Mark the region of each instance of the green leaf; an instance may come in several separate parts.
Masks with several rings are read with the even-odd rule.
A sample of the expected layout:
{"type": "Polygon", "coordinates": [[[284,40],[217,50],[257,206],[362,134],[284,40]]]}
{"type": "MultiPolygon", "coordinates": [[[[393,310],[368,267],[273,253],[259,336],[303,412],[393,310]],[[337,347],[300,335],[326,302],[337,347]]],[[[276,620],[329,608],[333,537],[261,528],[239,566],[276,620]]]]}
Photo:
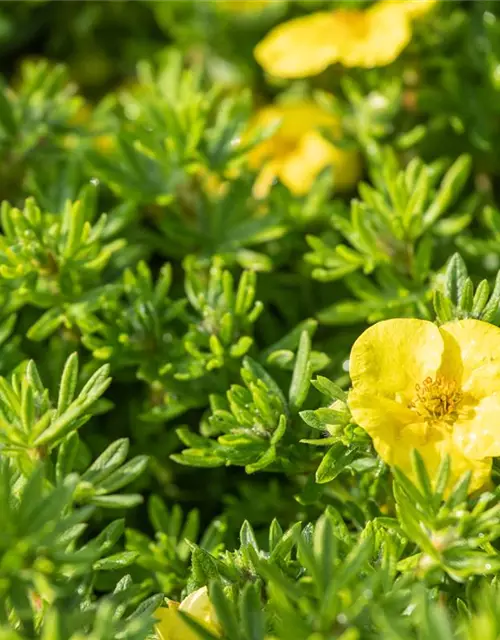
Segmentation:
{"type": "Polygon", "coordinates": [[[449,298],[448,298],[438,290],[435,290],[433,297],[433,304],[436,317],[439,323],[443,324],[450,321],[454,319],[454,313],[453,306],[449,298]]]}
{"type": "Polygon", "coordinates": [[[79,439],[76,433],[70,433],[63,441],[59,447],[57,456],[56,467],[56,479],[58,483],[62,483],[64,479],[73,469],[79,446],[79,439]]]}
{"type": "Polygon", "coordinates": [[[420,490],[426,500],[431,500],[433,495],[431,483],[422,457],[418,451],[415,448],[411,453],[412,466],[418,480],[420,490]]]}
{"type": "Polygon", "coordinates": [[[322,376],[317,376],[317,378],[312,381],[313,386],[324,395],[328,397],[331,402],[338,400],[345,402],[347,399],[347,392],[343,390],[340,386],[328,379],[322,376]]]}
{"type": "Polygon", "coordinates": [[[27,337],[31,340],[36,341],[43,341],[58,329],[64,321],[64,315],[60,308],[55,307],[45,312],[30,328],[27,333],[27,337]]]}
{"type": "Polygon", "coordinates": [[[279,523],[275,517],[271,523],[269,530],[269,551],[272,553],[274,549],[282,538],[283,536],[283,531],[279,523]]]}
{"type": "MultiPolygon", "coordinates": [[[[332,597],[333,593],[337,592],[358,579],[359,574],[368,563],[373,553],[374,539],[371,529],[366,529],[359,538],[359,540],[355,547],[351,550],[344,561],[340,570],[336,572],[335,579],[331,585],[331,593],[330,597],[332,597]]],[[[326,598],[327,602],[330,599],[327,594],[326,598]]]]}
{"type": "Polygon", "coordinates": [[[197,640],[218,640],[219,636],[211,633],[206,627],[206,626],[197,621],[197,619],[193,617],[181,610],[178,610],[178,614],[184,622],[196,635],[197,640]]]}
{"type": "Polygon", "coordinates": [[[467,278],[464,283],[461,291],[459,303],[459,309],[463,312],[471,312],[473,304],[474,290],[473,284],[471,279],[467,278]]]}
{"type": "Polygon", "coordinates": [[[263,614],[262,605],[259,595],[257,586],[252,584],[245,584],[239,603],[239,606],[242,630],[245,635],[245,640],[264,640],[265,634],[265,619],[263,614]]]}
{"type": "Polygon", "coordinates": [[[454,486],[452,491],[445,503],[448,508],[452,508],[457,506],[461,504],[466,500],[471,479],[472,475],[471,471],[468,471],[460,477],[454,486]]]}
{"type": "Polygon", "coordinates": [[[106,527],[103,530],[90,544],[97,547],[102,555],[103,555],[113,548],[119,539],[123,534],[125,527],[125,522],[123,519],[119,519],[112,522],[106,527]]]}
{"type": "Polygon", "coordinates": [[[11,314],[4,319],[0,321],[0,344],[4,344],[8,338],[12,335],[17,319],[16,314],[11,314]]]}
{"type": "Polygon", "coordinates": [[[486,322],[492,322],[498,314],[498,310],[500,305],[500,272],[498,272],[495,281],[494,287],[489,300],[484,309],[481,315],[481,319],[486,322]]]}
{"type": "Polygon", "coordinates": [[[57,416],[60,416],[69,406],[74,398],[78,377],[78,353],[73,353],[66,362],[61,379],[59,391],[57,410],[57,416]]]}
{"type": "MultiPolygon", "coordinates": [[[[59,611],[55,608],[50,609],[44,614],[42,631],[40,636],[40,640],[63,640],[60,617],[59,611]]],[[[9,640],[8,636],[7,638],[1,640],[9,640]]],[[[13,636],[11,640],[16,640],[13,636]]]]}
{"type": "Polygon", "coordinates": [[[226,597],[219,581],[212,581],[209,589],[210,599],[215,609],[217,617],[224,631],[226,636],[235,640],[241,637],[239,631],[239,625],[231,604],[226,597]]]}
{"type": "Polygon", "coordinates": [[[264,454],[261,455],[256,462],[252,463],[246,465],[245,470],[247,473],[251,474],[264,469],[276,460],[276,447],[273,445],[271,445],[264,454]]]}
{"type": "Polygon", "coordinates": [[[315,526],[313,540],[313,549],[317,564],[317,569],[321,576],[319,584],[323,591],[327,589],[333,577],[334,569],[337,559],[337,547],[338,543],[333,531],[331,520],[325,513],[318,520],[315,526]]]}
{"type": "Polygon", "coordinates": [[[131,565],[137,559],[138,555],[136,552],[124,551],[104,558],[94,563],[93,568],[97,571],[113,571],[120,570],[131,565]]]}
{"type": "Polygon", "coordinates": [[[170,517],[166,506],[162,499],[157,495],[152,495],[148,502],[148,511],[149,517],[153,526],[156,531],[169,532],[170,527],[169,525],[170,517]]]}
{"type": "Polygon", "coordinates": [[[457,306],[462,295],[463,288],[468,277],[467,267],[461,256],[456,252],[450,260],[447,267],[446,274],[445,294],[452,303],[457,306]]]}
{"type": "Polygon", "coordinates": [[[472,307],[472,316],[477,318],[481,317],[481,315],[486,304],[489,296],[490,288],[487,280],[482,280],[477,287],[474,295],[472,307]]]}
{"type": "Polygon", "coordinates": [[[126,463],[120,468],[115,471],[98,483],[93,482],[98,486],[98,492],[103,492],[110,493],[122,488],[131,483],[143,473],[147,466],[148,462],[148,457],[144,455],[137,456],[126,463]]]}
{"type": "Polygon", "coordinates": [[[280,388],[274,380],[260,364],[248,356],[246,356],[243,361],[243,370],[249,372],[255,379],[263,381],[273,394],[280,400],[282,409],[283,412],[287,412],[288,405],[280,388]]]}
{"type": "Polygon", "coordinates": [[[316,482],[319,484],[323,484],[331,481],[337,477],[350,463],[355,458],[357,453],[356,449],[345,447],[342,443],[338,442],[331,447],[325,455],[316,472],[316,482]]]}
{"type": "Polygon", "coordinates": [[[240,530],[240,542],[242,547],[249,545],[254,547],[257,551],[259,548],[255,536],[254,532],[249,522],[245,520],[240,530]]]}
{"type": "Polygon", "coordinates": [[[106,449],[92,464],[82,476],[82,481],[93,484],[98,484],[125,461],[129,450],[129,442],[128,438],[123,438],[115,441],[110,445],[106,449]]]}
{"type": "Polygon", "coordinates": [[[169,457],[177,463],[188,466],[207,468],[211,468],[223,466],[225,465],[225,459],[207,450],[193,449],[186,449],[180,454],[173,454],[169,457]]]}
{"type": "Polygon", "coordinates": [[[34,446],[49,445],[53,445],[71,431],[77,429],[88,420],[92,415],[87,411],[91,406],[105,391],[111,382],[111,378],[107,377],[109,370],[109,366],[103,365],[92,377],[87,383],[76,400],[44,430],[42,434],[37,437],[34,442],[34,446]]]}
{"type": "Polygon", "coordinates": [[[450,168],[444,177],[439,190],[435,197],[433,202],[423,217],[424,228],[427,229],[455,202],[462,190],[469,176],[472,164],[472,160],[470,156],[466,155],[461,155],[450,168]]]}
{"type": "Polygon", "coordinates": [[[399,520],[408,538],[419,545],[421,549],[427,553],[432,558],[437,558],[437,552],[428,536],[421,525],[422,519],[422,515],[408,497],[408,494],[403,491],[398,483],[394,483],[394,494],[397,505],[397,511],[399,520]]]}
{"type": "Polygon", "coordinates": [[[117,495],[95,496],[91,498],[90,503],[96,506],[111,509],[126,509],[134,507],[142,503],[143,499],[141,495],[135,494],[131,494],[129,495],[117,495]]]}

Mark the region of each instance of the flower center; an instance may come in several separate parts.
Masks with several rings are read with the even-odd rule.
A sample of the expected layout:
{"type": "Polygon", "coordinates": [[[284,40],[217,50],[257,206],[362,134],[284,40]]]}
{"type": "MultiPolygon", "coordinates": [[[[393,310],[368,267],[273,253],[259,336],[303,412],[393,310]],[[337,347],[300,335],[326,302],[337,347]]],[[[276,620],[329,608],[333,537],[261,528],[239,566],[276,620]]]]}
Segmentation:
{"type": "Polygon", "coordinates": [[[287,156],[295,152],[298,146],[300,138],[282,134],[280,135],[278,131],[278,133],[275,137],[275,154],[281,156],[287,156]]]}
{"type": "Polygon", "coordinates": [[[408,406],[427,421],[441,420],[448,422],[453,422],[457,416],[457,407],[463,396],[455,381],[446,379],[438,375],[435,380],[429,377],[424,380],[422,384],[415,385],[415,396],[408,406]]]}

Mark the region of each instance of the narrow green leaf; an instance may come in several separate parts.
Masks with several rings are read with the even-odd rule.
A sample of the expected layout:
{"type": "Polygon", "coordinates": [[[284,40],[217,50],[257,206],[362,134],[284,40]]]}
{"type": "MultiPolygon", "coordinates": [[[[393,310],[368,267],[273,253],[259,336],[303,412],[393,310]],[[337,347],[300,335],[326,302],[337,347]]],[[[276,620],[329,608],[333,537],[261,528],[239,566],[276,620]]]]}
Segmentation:
{"type": "Polygon", "coordinates": [[[129,566],[134,563],[138,556],[137,552],[125,551],[104,558],[94,563],[93,567],[95,571],[117,571],[129,566]]]}
{"type": "Polygon", "coordinates": [[[82,476],[83,481],[93,484],[99,483],[122,464],[126,459],[129,448],[129,441],[127,437],[117,440],[107,447],[105,451],[97,458],[82,476]]]}
{"type": "Polygon", "coordinates": [[[34,424],[35,418],[35,406],[33,389],[26,377],[23,381],[21,389],[21,419],[24,431],[29,434],[34,424]]]}
{"type": "Polygon", "coordinates": [[[109,493],[114,492],[131,483],[143,473],[147,466],[148,462],[148,457],[144,455],[140,455],[130,460],[120,468],[116,470],[107,477],[97,484],[96,483],[98,493],[102,492],[109,493]]]}
{"type": "Polygon", "coordinates": [[[446,272],[446,276],[445,293],[447,297],[454,305],[458,305],[461,297],[463,288],[468,276],[467,268],[460,254],[455,253],[449,261],[446,272]]]}
{"type": "Polygon", "coordinates": [[[313,386],[324,395],[328,397],[331,402],[338,400],[345,402],[347,398],[347,392],[343,390],[340,386],[335,383],[327,378],[322,376],[317,376],[317,378],[312,381],[313,386]]]}
{"type": "Polygon", "coordinates": [[[481,314],[487,302],[489,296],[490,288],[487,280],[482,280],[478,285],[475,292],[473,300],[472,309],[472,313],[473,317],[477,318],[481,317],[481,314]]]}
{"type": "Polygon", "coordinates": [[[79,439],[77,433],[72,433],[64,439],[59,448],[57,454],[57,458],[55,471],[56,475],[56,480],[58,483],[62,483],[65,477],[73,471],[74,461],[75,463],[79,445],[79,439]]]}
{"type": "Polygon", "coordinates": [[[30,328],[27,333],[27,337],[31,340],[36,341],[40,341],[47,338],[63,324],[64,320],[64,315],[60,309],[55,306],[44,313],[30,328]]]}
{"type": "Polygon", "coordinates": [[[355,457],[357,453],[356,448],[346,448],[341,442],[337,442],[327,451],[316,472],[316,482],[319,484],[323,484],[331,481],[336,478],[355,457]]]}
{"type": "Polygon", "coordinates": [[[67,360],[62,374],[58,398],[57,412],[57,416],[60,416],[70,405],[73,399],[76,388],[78,376],[78,356],[75,351],[67,360]]]}
{"type": "Polygon", "coordinates": [[[264,640],[265,636],[265,621],[263,611],[263,607],[258,593],[258,589],[257,585],[249,583],[244,586],[239,603],[240,614],[242,629],[245,635],[245,640],[264,640]]]}
{"type": "Polygon", "coordinates": [[[274,549],[279,542],[283,536],[283,531],[279,523],[275,517],[271,523],[269,530],[269,552],[272,553],[274,549]]]}
{"type": "Polygon", "coordinates": [[[142,496],[138,494],[129,494],[125,495],[116,495],[96,496],[92,497],[90,501],[93,505],[109,509],[125,509],[135,507],[143,502],[142,496]]]}
{"type": "Polygon", "coordinates": [[[418,480],[419,487],[425,499],[430,500],[433,494],[430,479],[425,466],[424,460],[418,451],[415,448],[411,453],[412,466],[418,480]]]}
{"type": "Polygon", "coordinates": [[[469,176],[472,164],[471,156],[466,155],[462,155],[452,165],[444,177],[432,204],[424,215],[423,220],[425,228],[429,228],[455,201],[459,196],[469,176]]]}
{"type": "Polygon", "coordinates": [[[459,308],[462,312],[471,312],[472,310],[474,295],[474,289],[472,281],[470,278],[467,278],[463,284],[462,289],[460,293],[459,308]]]}
{"type": "Polygon", "coordinates": [[[436,290],[433,297],[433,305],[437,320],[441,325],[452,320],[454,316],[453,306],[450,300],[440,291],[436,290]]]}
{"type": "MultiPolygon", "coordinates": [[[[42,631],[40,636],[40,640],[63,640],[59,613],[57,608],[52,608],[44,613],[42,631]]],[[[14,640],[19,637],[13,635],[11,639],[7,636],[6,640],[14,640]]]]}
{"type": "Polygon", "coordinates": [[[291,382],[289,390],[289,401],[291,409],[297,412],[304,402],[307,396],[310,384],[311,370],[309,359],[311,347],[311,340],[307,331],[303,331],[301,335],[291,382]]]}
{"type": "Polygon", "coordinates": [[[253,546],[257,550],[259,549],[255,535],[254,531],[249,522],[245,520],[240,530],[240,534],[239,535],[240,539],[240,543],[242,547],[249,545],[253,546]]]}
{"type": "Polygon", "coordinates": [[[489,300],[484,309],[481,315],[481,319],[486,322],[492,322],[497,316],[500,304],[500,270],[496,277],[494,287],[489,300]]]}
{"type": "Polygon", "coordinates": [[[223,629],[226,636],[232,639],[237,640],[240,636],[238,622],[232,607],[225,595],[221,585],[219,581],[213,581],[210,585],[210,599],[215,609],[217,617],[223,629]]]}

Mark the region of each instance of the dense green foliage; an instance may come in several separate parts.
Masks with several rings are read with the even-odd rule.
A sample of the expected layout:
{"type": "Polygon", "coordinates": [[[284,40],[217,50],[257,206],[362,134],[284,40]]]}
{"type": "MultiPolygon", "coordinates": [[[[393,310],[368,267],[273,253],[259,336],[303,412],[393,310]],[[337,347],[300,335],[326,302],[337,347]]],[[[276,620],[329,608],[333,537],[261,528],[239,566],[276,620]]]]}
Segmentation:
{"type": "Polygon", "coordinates": [[[353,341],[370,323],[394,316],[444,321],[472,317],[500,325],[500,3],[484,1],[439,3],[431,20],[416,27],[412,42],[392,65],[370,70],[333,68],[307,81],[287,82],[268,79],[251,56],[253,48],[271,27],[288,17],[362,2],[278,0],[255,14],[224,12],[209,0],[168,2],[26,2],[0,4],[0,55],[4,77],[0,90],[0,625],[0,640],[144,640],[153,636],[153,614],[165,595],[175,600],[207,584],[226,640],[365,640],[494,640],[500,636],[500,467],[494,466],[490,491],[467,496],[467,476],[446,496],[447,459],[432,482],[416,454],[417,485],[379,460],[365,431],[352,422],[347,402],[347,362],[353,341]],[[362,154],[364,177],[349,194],[335,194],[331,172],[323,171],[306,197],[296,197],[277,183],[264,201],[251,197],[256,174],[246,166],[247,152],[267,131],[241,144],[254,108],[283,93],[311,98],[342,113],[346,143],[362,154]]]}

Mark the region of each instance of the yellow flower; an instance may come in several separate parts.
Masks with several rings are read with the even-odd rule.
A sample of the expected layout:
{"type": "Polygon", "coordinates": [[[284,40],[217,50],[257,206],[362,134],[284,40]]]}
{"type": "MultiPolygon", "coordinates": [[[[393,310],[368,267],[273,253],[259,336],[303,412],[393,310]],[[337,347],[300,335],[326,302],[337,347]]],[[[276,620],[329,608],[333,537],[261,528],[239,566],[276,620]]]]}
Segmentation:
{"type": "Polygon", "coordinates": [[[328,12],[318,12],[291,20],[275,27],[256,47],[254,53],[259,64],[270,74],[282,78],[300,78],[318,74],[334,63],[339,63],[347,67],[362,67],[369,68],[386,65],[394,61],[411,40],[413,19],[429,11],[438,0],[384,0],[366,9],[340,9],[328,12]]]}
{"type": "Polygon", "coordinates": [[[327,166],[332,166],[335,173],[335,185],[338,190],[347,189],[353,186],[359,178],[362,169],[358,152],[344,150],[336,147],[325,139],[318,130],[319,127],[331,130],[332,134],[338,134],[340,129],[338,118],[313,103],[304,101],[287,104],[268,106],[258,112],[251,126],[251,131],[254,127],[263,128],[280,123],[276,133],[256,146],[250,153],[248,160],[251,168],[261,170],[254,187],[254,196],[259,199],[266,196],[276,178],[280,179],[294,195],[305,195],[311,188],[317,175],[327,166]]]}
{"type": "Polygon", "coordinates": [[[116,147],[116,140],[114,136],[110,135],[102,135],[94,138],[93,142],[94,146],[102,152],[107,153],[114,150],[116,147]]]}
{"type": "Polygon", "coordinates": [[[368,432],[378,453],[388,464],[398,466],[408,475],[412,475],[410,452],[415,448],[420,452],[432,478],[444,454],[450,456],[453,482],[468,469],[472,472],[471,492],[486,484],[491,470],[491,458],[500,455],[500,329],[485,322],[471,319],[447,323],[440,327],[428,321],[413,319],[393,319],[380,322],[366,330],[354,344],[350,358],[350,373],[353,385],[349,394],[348,403],[355,421],[368,432]]]}
{"type": "Polygon", "coordinates": [[[190,615],[198,622],[206,627],[208,631],[220,637],[219,626],[215,612],[209,599],[207,587],[203,587],[187,596],[180,604],[169,601],[169,608],[161,608],[156,611],[155,615],[159,620],[155,628],[158,640],[197,640],[198,636],[182,619],[178,612],[178,610],[190,615]]]}

